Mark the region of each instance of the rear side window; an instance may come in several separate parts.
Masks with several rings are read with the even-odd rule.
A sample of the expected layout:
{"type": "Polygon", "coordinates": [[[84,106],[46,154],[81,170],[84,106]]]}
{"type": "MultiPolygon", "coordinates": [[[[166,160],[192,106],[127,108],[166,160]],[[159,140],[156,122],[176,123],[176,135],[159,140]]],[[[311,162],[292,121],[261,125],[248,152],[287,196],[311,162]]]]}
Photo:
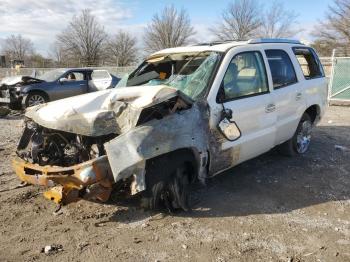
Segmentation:
{"type": "Polygon", "coordinates": [[[294,53],[300,65],[305,78],[308,79],[323,77],[324,75],[323,69],[321,64],[317,56],[313,50],[309,48],[300,47],[297,48],[293,48],[294,53]]]}
{"type": "Polygon", "coordinates": [[[273,86],[275,90],[276,89],[287,86],[293,84],[297,82],[297,80],[293,65],[288,54],[285,51],[281,50],[265,50],[266,55],[268,60],[271,72],[273,82],[273,86]]]}
{"type": "Polygon", "coordinates": [[[111,78],[110,77],[109,73],[107,71],[103,70],[94,70],[91,75],[92,80],[107,79],[111,78]]]}

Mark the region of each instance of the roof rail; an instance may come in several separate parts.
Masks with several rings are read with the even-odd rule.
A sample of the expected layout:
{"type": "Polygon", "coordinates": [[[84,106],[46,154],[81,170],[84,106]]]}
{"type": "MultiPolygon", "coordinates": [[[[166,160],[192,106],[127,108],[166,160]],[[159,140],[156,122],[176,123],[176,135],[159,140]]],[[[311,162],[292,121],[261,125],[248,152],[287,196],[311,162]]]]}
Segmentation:
{"type": "Polygon", "coordinates": [[[303,44],[298,40],[289,39],[281,38],[259,38],[255,39],[252,39],[248,40],[248,44],[253,44],[270,43],[281,43],[298,44],[303,44]]]}
{"type": "Polygon", "coordinates": [[[211,46],[216,45],[229,43],[234,42],[238,42],[243,41],[245,40],[217,40],[219,41],[208,42],[195,44],[192,46],[198,46],[207,45],[211,46]]]}

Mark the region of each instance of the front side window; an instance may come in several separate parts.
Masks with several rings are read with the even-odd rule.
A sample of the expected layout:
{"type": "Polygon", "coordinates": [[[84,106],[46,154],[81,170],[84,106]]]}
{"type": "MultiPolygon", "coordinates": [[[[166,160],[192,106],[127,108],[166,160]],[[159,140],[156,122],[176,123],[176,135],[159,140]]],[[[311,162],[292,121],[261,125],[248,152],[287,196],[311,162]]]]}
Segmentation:
{"type": "Polygon", "coordinates": [[[230,100],[261,94],[268,92],[268,84],[267,79],[266,72],[263,59],[260,53],[256,51],[251,52],[246,52],[238,54],[232,59],[225,74],[223,81],[221,85],[224,97],[221,97],[220,100],[230,100]]]}
{"type": "Polygon", "coordinates": [[[297,48],[293,48],[294,53],[300,65],[305,78],[308,79],[323,77],[324,75],[323,71],[322,66],[316,55],[313,51],[312,49],[308,48],[299,47],[297,48]]]}
{"type": "Polygon", "coordinates": [[[276,89],[287,86],[293,84],[297,82],[297,78],[295,73],[294,68],[289,56],[285,51],[281,50],[266,50],[265,52],[268,60],[273,82],[273,86],[275,90],[276,89]]]}
{"type": "Polygon", "coordinates": [[[66,74],[65,78],[69,81],[83,81],[84,79],[84,74],[81,72],[72,72],[74,71],[70,72],[67,74],[66,74]]]}

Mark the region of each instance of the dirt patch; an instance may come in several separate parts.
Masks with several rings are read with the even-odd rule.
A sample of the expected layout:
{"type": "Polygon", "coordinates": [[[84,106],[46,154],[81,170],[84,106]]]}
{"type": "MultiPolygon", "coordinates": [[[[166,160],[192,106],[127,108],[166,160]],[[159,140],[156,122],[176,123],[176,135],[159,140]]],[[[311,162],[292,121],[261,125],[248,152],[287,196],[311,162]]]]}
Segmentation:
{"type": "Polygon", "coordinates": [[[283,157],[273,151],[238,166],[210,180],[207,187],[194,186],[193,192],[194,211],[171,216],[147,212],[137,208],[132,200],[121,201],[117,197],[109,203],[103,204],[82,201],[63,208],[59,214],[53,214],[56,206],[42,197],[40,188],[32,186],[5,191],[1,191],[15,187],[19,183],[11,169],[10,162],[21,131],[21,117],[9,116],[0,120],[0,261],[7,261],[147,261],[346,261],[350,261],[350,150],[350,107],[331,107],[322,121],[313,134],[313,143],[309,153],[301,157],[291,158],[283,157]],[[62,246],[62,250],[46,254],[42,251],[46,246],[62,246]]]}

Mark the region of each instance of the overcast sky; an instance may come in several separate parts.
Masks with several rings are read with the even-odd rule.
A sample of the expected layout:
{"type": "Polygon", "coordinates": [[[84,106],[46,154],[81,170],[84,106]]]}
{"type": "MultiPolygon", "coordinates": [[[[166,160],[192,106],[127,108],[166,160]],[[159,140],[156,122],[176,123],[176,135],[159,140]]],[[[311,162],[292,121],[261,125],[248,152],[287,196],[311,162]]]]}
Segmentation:
{"type": "MultiPolygon", "coordinates": [[[[219,20],[219,16],[222,11],[230,1],[226,0],[217,0],[213,1],[207,0],[178,0],[174,1],[166,0],[151,1],[131,0],[127,1],[121,0],[86,0],[82,1],[72,0],[0,0],[0,39],[12,34],[21,34],[29,38],[34,42],[35,48],[41,54],[46,55],[51,44],[54,42],[56,34],[65,28],[74,15],[79,13],[83,9],[90,8],[92,12],[105,27],[106,31],[111,34],[115,33],[119,29],[126,29],[141,39],[144,26],[150,21],[154,13],[163,9],[166,5],[173,4],[179,8],[185,8],[188,12],[192,22],[197,32],[197,37],[199,41],[206,41],[211,40],[207,28],[219,20]]],[[[310,39],[309,34],[310,29],[317,23],[317,20],[322,18],[332,0],[291,0],[289,1],[282,1],[287,9],[294,10],[299,16],[299,27],[305,30],[299,34],[298,37],[306,40],[310,39]]],[[[272,1],[261,1],[265,5],[269,5],[272,1]]]]}

